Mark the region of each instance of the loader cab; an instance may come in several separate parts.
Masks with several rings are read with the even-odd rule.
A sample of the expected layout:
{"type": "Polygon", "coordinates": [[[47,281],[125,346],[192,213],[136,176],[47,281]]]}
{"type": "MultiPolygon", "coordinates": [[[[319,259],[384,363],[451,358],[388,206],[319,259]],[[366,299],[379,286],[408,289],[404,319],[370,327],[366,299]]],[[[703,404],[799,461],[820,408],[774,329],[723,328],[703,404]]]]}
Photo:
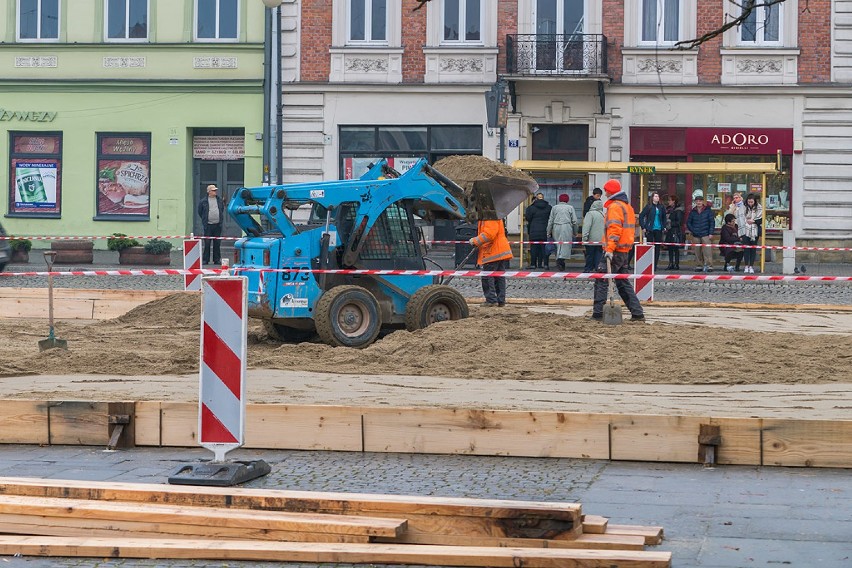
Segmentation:
{"type": "MultiPolygon", "coordinates": [[[[406,201],[400,201],[391,204],[386,208],[363,238],[364,242],[361,246],[357,264],[359,268],[390,269],[404,269],[419,270],[425,267],[411,203],[406,201]]],[[[359,204],[355,202],[341,204],[333,213],[332,221],[337,228],[339,236],[337,254],[338,265],[342,265],[343,247],[350,246],[359,204]]],[[[327,208],[314,203],[308,224],[314,226],[322,226],[326,223],[327,208]]]]}

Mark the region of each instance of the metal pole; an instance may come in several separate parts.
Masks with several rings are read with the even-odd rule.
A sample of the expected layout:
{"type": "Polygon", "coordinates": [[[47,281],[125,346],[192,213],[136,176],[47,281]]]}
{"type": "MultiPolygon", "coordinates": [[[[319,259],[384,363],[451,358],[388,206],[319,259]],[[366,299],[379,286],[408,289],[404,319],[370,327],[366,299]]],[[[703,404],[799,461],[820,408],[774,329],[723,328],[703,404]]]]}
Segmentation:
{"type": "MultiPolygon", "coordinates": [[[[640,174],[640,198],[639,209],[640,213],[644,208],[645,186],[645,174],[640,174]]],[[[644,234],[644,232],[640,230],[638,233],[640,242],[645,243],[646,241],[644,234]]]]}
{"type": "Polygon", "coordinates": [[[265,11],[265,27],[264,60],[263,101],[264,108],[263,112],[262,153],[262,183],[270,183],[270,157],[271,151],[270,129],[271,115],[271,67],[272,51],[271,40],[272,14],[271,9],[267,8],[265,11]]]}
{"type": "Polygon", "coordinates": [[[276,42],[277,77],[276,78],[276,106],[277,110],[276,121],[276,177],[278,186],[283,184],[283,145],[282,141],[283,129],[282,77],[282,44],[281,29],[282,9],[280,5],[276,8],[276,18],[277,22],[275,28],[277,37],[276,42]]]}
{"type": "Polygon", "coordinates": [[[506,163],[505,150],[505,127],[500,127],[499,132],[499,163],[506,163]]]}
{"type": "Polygon", "coordinates": [[[765,206],[766,198],[766,175],[764,172],[761,176],[762,181],[761,200],[762,213],[761,218],[761,253],[760,272],[763,273],[765,268],[765,256],[766,248],[765,250],[766,234],[766,204],[765,206]]]}

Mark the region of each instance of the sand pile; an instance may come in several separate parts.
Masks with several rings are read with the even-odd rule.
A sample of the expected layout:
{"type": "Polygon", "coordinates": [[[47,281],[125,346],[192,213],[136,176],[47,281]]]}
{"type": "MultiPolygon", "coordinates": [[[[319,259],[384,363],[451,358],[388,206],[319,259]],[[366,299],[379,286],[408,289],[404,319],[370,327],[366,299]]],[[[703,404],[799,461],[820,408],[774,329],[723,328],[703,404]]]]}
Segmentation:
{"type": "MultiPolygon", "coordinates": [[[[333,348],[319,343],[281,344],[268,338],[260,322],[250,319],[248,357],[249,367],[335,373],[438,376],[474,380],[498,379],[595,381],[633,383],[696,384],[847,383],[852,356],[852,338],[843,336],[816,336],[787,333],[737,331],[725,328],[655,323],[606,326],[583,318],[553,313],[538,313],[516,305],[501,309],[472,308],[469,319],[438,324],[416,332],[394,331],[364,350],[333,348]]],[[[42,320],[0,320],[0,377],[30,374],[82,374],[131,375],[188,374],[197,372],[199,355],[200,296],[180,293],[139,307],[118,319],[93,324],[57,322],[57,336],[68,341],[70,350],[39,353],[37,343],[47,335],[47,325],[42,320]]]]}
{"type": "Polygon", "coordinates": [[[485,179],[495,176],[502,176],[527,181],[535,181],[530,175],[525,172],[495,161],[483,156],[475,155],[457,155],[446,157],[436,162],[433,167],[440,172],[454,181],[469,193],[474,181],[485,179]]]}

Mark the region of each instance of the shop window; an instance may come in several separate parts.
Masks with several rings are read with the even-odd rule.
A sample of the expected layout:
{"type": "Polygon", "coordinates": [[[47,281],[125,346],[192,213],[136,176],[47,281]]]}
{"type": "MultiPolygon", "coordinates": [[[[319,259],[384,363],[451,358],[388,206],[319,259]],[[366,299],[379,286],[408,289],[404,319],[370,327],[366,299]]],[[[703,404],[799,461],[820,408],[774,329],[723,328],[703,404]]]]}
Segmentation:
{"type": "Polygon", "coordinates": [[[349,28],[348,40],[352,42],[380,42],[384,43],[387,39],[387,0],[349,0],[348,24],[349,28]]]}
{"type": "Polygon", "coordinates": [[[112,41],[131,40],[146,40],[148,36],[148,0],[106,0],[105,22],[107,39],[112,41]]]}
{"type": "Polygon", "coordinates": [[[9,216],[52,217],[57,218],[61,216],[61,174],[62,132],[10,132],[10,167],[9,216]]]}
{"type": "Polygon", "coordinates": [[[673,43],[681,39],[680,34],[681,21],[680,0],[642,0],[640,24],[641,25],[640,42],[645,43],[660,44],[673,43]]]}
{"type": "Polygon", "coordinates": [[[96,220],[113,219],[147,220],[150,216],[151,161],[150,152],[151,133],[97,133],[97,171],[96,220]]]}
{"type": "Polygon", "coordinates": [[[782,4],[772,4],[774,5],[759,6],[754,8],[746,18],[740,28],[740,43],[746,45],[779,45],[781,42],[781,32],[782,4]]]}
{"type": "Polygon", "coordinates": [[[196,0],[195,36],[196,40],[238,40],[239,20],[239,4],[238,0],[196,0]]]}
{"type": "Polygon", "coordinates": [[[459,125],[461,126],[346,126],[339,128],[341,179],[350,179],[359,177],[367,171],[370,165],[382,158],[387,158],[390,166],[402,173],[406,171],[420,158],[426,158],[430,164],[448,155],[465,154],[482,155],[482,126],[459,125]]]}
{"type": "Polygon", "coordinates": [[[59,0],[18,0],[18,40],[24,41],[33,40],[57,40],[59,36],[59,0]]]}
{"type": "Polygon", "coordinates": [[[482,17],[482,0],[443,0],[443,42],[447,43],[468,42],[481,42],[482,17]]]}
{"type": "Polygon", "coordinates": [[[589,148],[589,125],[535,125],[531,127],[532,141],[532,160],[560,160],[583,161],[588,160],[589,148]]]}

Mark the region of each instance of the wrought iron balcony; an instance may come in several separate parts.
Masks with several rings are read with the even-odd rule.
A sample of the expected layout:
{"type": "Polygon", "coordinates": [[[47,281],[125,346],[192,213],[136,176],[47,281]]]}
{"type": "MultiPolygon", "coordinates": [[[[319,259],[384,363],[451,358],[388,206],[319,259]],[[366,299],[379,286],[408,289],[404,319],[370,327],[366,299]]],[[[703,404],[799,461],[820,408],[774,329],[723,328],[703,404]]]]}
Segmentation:
{"type": "Polygon", "coordinates": [[[515,34],[506,36],[506,74],[520,76],[543,76],[600,78],[607,75],[607,62],[606,37],[601,34],[515,34]]]}

